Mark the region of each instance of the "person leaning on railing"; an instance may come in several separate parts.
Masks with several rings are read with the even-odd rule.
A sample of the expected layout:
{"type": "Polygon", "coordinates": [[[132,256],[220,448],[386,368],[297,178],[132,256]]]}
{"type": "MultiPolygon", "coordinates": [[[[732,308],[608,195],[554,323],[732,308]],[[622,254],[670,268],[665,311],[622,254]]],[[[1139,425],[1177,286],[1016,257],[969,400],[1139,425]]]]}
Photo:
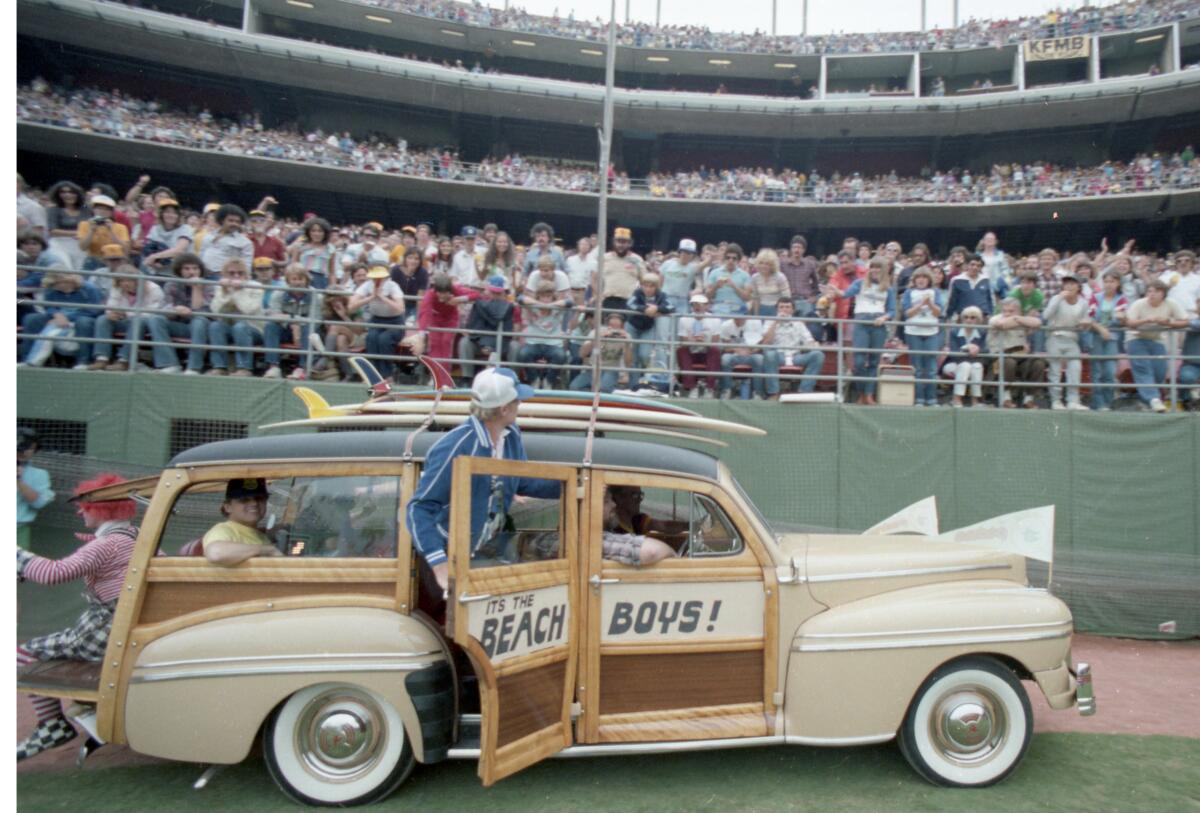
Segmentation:
{"type": "Polygon", "coordinates": [[[561,299],[552,282],[534,276],[535,292],[532,302],[528,295],[521,297],[524,315],[523,345],[518,352],[518,362],[524,366],[519,372],[531,386],[543,377],[547,389],[557,389],[561,367],[567,362],[567,354],[563,346],[562,331],[564,309],[571,307],[569,289],[561,299]]]}
{"type": "Polygon", "coordinates": [[[1166,381],[1168,369],[1163,333],[1167,329],[1188,327],[1186,313],[1179,304],[1166,298],[1169,285],[1158,278],[1148,283],[1146,296],[1133,303],[1128,310],[1125,324],[1129,332],[1126,348],[1130,361],[1139,399],[1155,412],[1165,412],[1167,408],[1161,398],[1161,387],[1166,381]]]}
{"type": "Polygon", "coordinates": [[[853,375],[859,379],[851,388],[858,393],[856,404],[875,405],[876,378],[881,353],[887,338],[887,322],[895,318],[896,310],[895,290],[892,286],[891,260],[881,255],[870,259],[866,276],[853,282],[844,292],[834,285],[826,286],[823,292],[831,298],[853,299],[853,346],[859,351],[854,353],[853,375]]]}
{"type": "Polygon", "coordinates": [[[761,343],[764,349],[765,397],[769,400],[778,399],[781,389],[779,375],[781,367],[800,367],[805,378],[800,382],[800,393],[810,393],[814,391],[824,362],[824,355],[808,328],[802,320],[795,318],[795,304],[791,298],[781,298],[776,304],[778,318],[767,322],[761,343]]]}
{"type": "Polygon", "coordinates": [[[74,357],[76,369],[87,369],[91,358],[95,319],[104,300],[100,290],[84,280],[82,275],[56,270],[45,274],[42,281],[43,292],[39,305],[41,312],[30,313],[22,320],[21,331],[23,335],[19,348],[22,365],[41,366],[57,351],[74,357]]]}
{"type": "Polygon", "coordinates": [[[235,377],[248,377],[253,375],[253,359],[251,347],[262,342],[261,321],[240,318],[260,316],[264,312],[262,286],[250,279],[248,266],[239,258],[231,258],[221,267],[221,275],[210,306],[213,317],[207,326],[209,343],[215,347],[210,350],[211,368],[207,374],[219,376],[227,374],[228,351],[224,348],[232,342],[240,348],[235,353],[235,377]]]}
{"type": "MultiPolygon", "coordinates": [[[[1200,316],[1196,315],[1189,322],[1182,346],[1183,363],[1178,373],[1178,383],[1183,389],[1182,399],[1189,409],[1196,409],[1200,402],[1200,316]]],[[[1200,315],[1200,297],[1199,295],[1194,304],[1196,311],[1200,315]]]]}
{"type": "Polygon", "coordinates": [[[915,392],[915,406],[938,406],[936,377],[937,357],[936,352],[942,348],[944,340],[939,321],[945,306],[945,292],[933,287],[933,275],[929,268],[923,265],[913,270],[909,277],[907,289],[902,295],[901,310],[905,320],[904,333],[907,345],[913,352],[910,356],[916,381],[915,392]]]}
{"type": "Polygon", "coordinates": [[[1037,408],[1036,393],[1027,385],[1041,382],[1047,365],[1044,359],[1030,354],[1028,338],[1030,333],[1040,328],[1041,321],[1036,311],[1028,315],[1023,315],[1020,301],[1011,296],[1001,302],[1001,313],[990,318],[987,339],[987,350],[996,357],[996,366],[1000,366],[1002,356],[1003,367],[992,371],[992,376],[998,379],[1002,373],[1004,384],[1004,397],[1000,405],[1005,408],[1014,408],[1020,403],[1029,408],[1037,408]]]}
{"type": "MultiPolygon", "coordinates": [[[[139,323],[139,333],[146,327],[142,317],[135,315],[134,309],[161,310],[164,306],[164,294],[161,287],[150,279],[138,279],[138,269],[130,263],[118,267],[117,272],[124,275],[115,279],[106,304],[106,309],[95,322],[94,331],[96,342],[93,354],[94,358],[88,369],[94,370],[123,371],[136,367],[137,360],[130,357],[134,321],[139,323]],[[110,362],[115,333],[124,333],[126,338],[118,350],[116,359],[110,362]]],[[[163,361],[162,368],[179,367],[174,352],[168,347],[167,352],[156,354],[156,368],[163,361]]]]}

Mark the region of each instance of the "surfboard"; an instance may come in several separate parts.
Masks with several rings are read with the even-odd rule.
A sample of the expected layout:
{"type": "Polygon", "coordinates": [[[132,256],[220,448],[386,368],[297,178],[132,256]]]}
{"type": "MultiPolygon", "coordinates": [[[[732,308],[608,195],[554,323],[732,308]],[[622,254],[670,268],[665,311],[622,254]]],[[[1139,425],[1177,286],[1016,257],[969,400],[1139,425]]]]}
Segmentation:
{"type": "MultiPolygon", "coordinates": [[[[693,410],[672,403],[635,396],[600,393],[599,405],[677,414],[700,415],[693,410]]],[[[536,390],[535,395],[524,402],[549,402],[576,405],[586,405],[590,407],[592,400],[591,394],[583,391],[565,390],[536,390]]],[[[428,388],[408,391],[392,391],[390,398],[402,400],[432,400],[437,391],[428,388]]],[[[442,391],[442,400],[469,400],[471,391],[465,387],[442,391]]]]}
{"type": "MultiPolygon", "coordinates": [[[[597,411],[597,420],[615,424],[662,427],[693,432],[720,432],[750,436],[766,436],[765,430],[742,424],[695,415],[686,415],[600,406],[597,411]]],[[[590,406],[522,401],[517,415],[525,417],[573,419],[586,422],[591,416],[592,410],[590,406]]],[[[429,401],[381,401],[364,404],[361,408],[362,414],[428,414],[430,407],[429,401]]],[[[469,402],[460,400],[440,403],[437,410],[438,414],[467,414],[470,408],[469,402]]]]}
{"type": "MultiPolygon", "coordinates": [[[[414,427],[423,423],[427,416],[427,412],[406,414],[369,414],[335,415],[272,423],[260,426],[259,430],[295,429],[300,428],[339,428],[414,427]]],[[[727,443],[717,439],[682,431],[665,428],[603,421],[597,421],[595,428],[597,432],[613,432],[676,439],[702,443],[725,448],[727,443]]],[[[522,430],[565,431],[586,433],[589,422],[585,420],[519,416],[517,423],[522,430]]],[[[444,413],[439,410],[434,424],[445,426],[457,426],[469,420],[469,413],[444,413]]]]}

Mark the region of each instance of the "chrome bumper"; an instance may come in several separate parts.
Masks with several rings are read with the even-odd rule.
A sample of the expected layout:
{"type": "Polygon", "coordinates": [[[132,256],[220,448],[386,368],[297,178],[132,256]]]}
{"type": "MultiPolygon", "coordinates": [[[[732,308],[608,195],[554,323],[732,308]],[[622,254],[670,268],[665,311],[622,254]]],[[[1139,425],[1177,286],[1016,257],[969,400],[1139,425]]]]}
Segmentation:
{"type": "Polygon", "coordinates": [[[1090,716],[1096,714],[1096,703],[1092,681],[1092,673],[1090,664],[1081,662],[1075,667],[1076,693],[1076,706],[1081,716],[1090,716]]]}

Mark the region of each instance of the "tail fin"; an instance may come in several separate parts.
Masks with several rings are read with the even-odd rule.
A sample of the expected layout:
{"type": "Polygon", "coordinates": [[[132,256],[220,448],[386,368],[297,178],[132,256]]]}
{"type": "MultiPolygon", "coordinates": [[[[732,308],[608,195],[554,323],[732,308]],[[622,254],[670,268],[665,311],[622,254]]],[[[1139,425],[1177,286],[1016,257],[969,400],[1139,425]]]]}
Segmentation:
{"type": "Polygon", "coordinates": [[[368,387],[372,396],[377,397],[386,395],[391,391],[391,387],[387,380],[380,374],[371,361],[360,356],[353,356],[348,359],[349,364],[368,387]]]}
{"type": "Polygon", "coordinates": [[[327,401],[317,392],[307,387],[294,387],[292,391],[301,399],[308,411],[308,417],[311,419],[337,416],[344,413],[340,410],[331,408],[327,401]]]}
{"type": "Polygon", "coordinates": [[[434,388],[438,390],[447,389],[453,389],[455,385],[452,377],[447,369],[437,360],[426,355],[422,355],[418,357],[422,364],[427,368],[431,375],[434,388]]]}

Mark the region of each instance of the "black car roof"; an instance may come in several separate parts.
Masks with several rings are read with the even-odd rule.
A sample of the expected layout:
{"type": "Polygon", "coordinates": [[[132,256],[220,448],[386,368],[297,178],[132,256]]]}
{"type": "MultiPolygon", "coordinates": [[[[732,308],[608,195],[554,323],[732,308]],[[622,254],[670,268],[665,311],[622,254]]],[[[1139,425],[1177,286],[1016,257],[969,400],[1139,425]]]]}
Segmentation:
{"type": "MultiPolygon", "coordinates": [[[[181,452],[169,462],[170,467],[246,461],[346,459],[398,459],[403,457],[406,440],[410,431],[347,431],[304,434],[274,435],[209,443],[181,452]]],[[[596,438],[593,448],[592,463],[600,467],[630,468],[678,473],[716,480],[719,460],[710,455],[693,450],[649,442],[596,438]]],[[[585,438],[576,436],[549,435],[527,432],[522,434],[528,460],[549,463],[579,464],[584,456],[585,438]]],[[[413,457],[422,460],[429,449],[445,433],[425,432],[417,436],[413,445],[413,457]]]]}

